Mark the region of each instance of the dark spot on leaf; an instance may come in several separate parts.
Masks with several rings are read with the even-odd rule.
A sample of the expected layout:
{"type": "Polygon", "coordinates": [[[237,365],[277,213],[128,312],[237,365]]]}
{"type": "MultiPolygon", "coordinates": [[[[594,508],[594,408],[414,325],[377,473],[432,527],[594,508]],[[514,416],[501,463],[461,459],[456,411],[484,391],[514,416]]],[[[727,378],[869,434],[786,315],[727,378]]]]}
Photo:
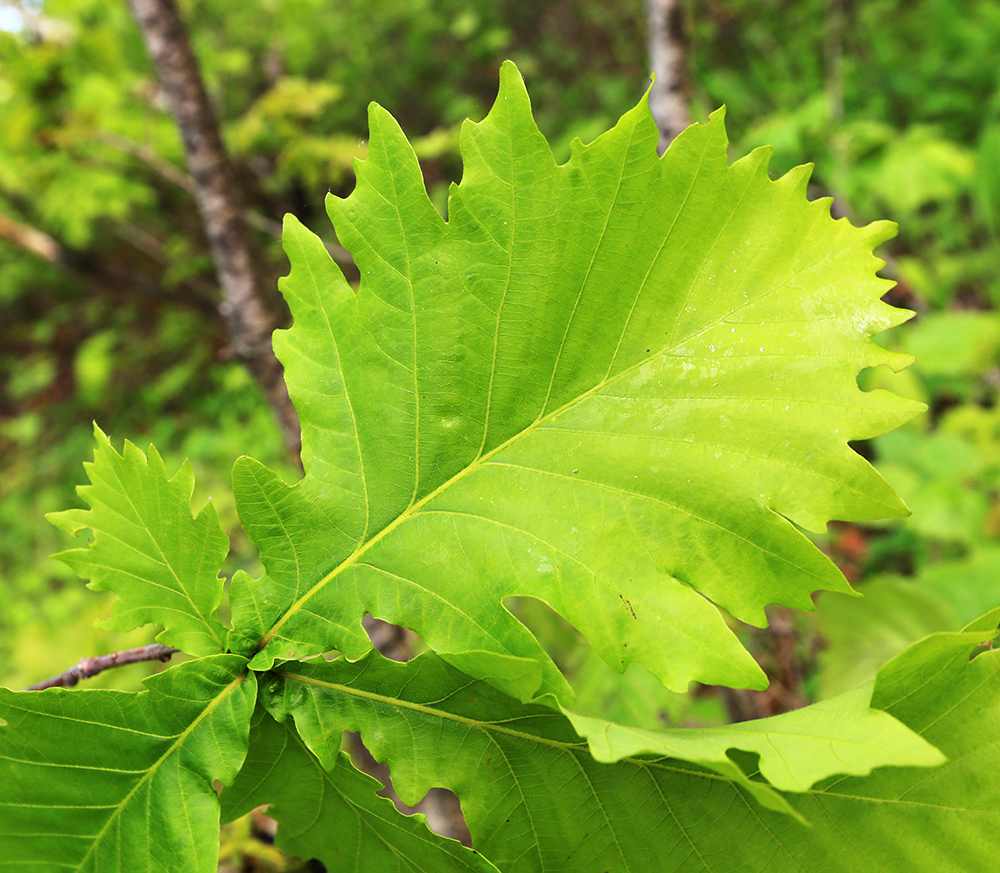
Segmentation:
{"type": "Polygon", "coordinates": [[[629,600],[621,594],[619,594],[620,599],[625,603],[632,615],[633,619],[637,620],[637,615],[629,600]]]}

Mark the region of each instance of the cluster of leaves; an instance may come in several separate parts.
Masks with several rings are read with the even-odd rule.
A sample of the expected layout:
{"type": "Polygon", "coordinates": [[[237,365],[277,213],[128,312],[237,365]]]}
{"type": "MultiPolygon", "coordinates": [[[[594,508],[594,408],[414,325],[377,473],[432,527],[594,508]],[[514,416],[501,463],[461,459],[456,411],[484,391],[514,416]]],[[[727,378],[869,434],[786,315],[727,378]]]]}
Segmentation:
{"type": "Polygon", "coordinates": [[[503,606],[507,597],[541,599],[575,625],[610,666],[641,665],[667,687],[682,691],[693,681],[759,688],[766,681],[721,612],[761,625],[768,602],[809,609],[815,588],[849,592],[846,581],[798,529],[822,530],[830,517],[861,521],[904,513],[903,504],[847,442],[877,436],[916,413],[918,404],[856,386],[860,369],[908,362],[870,339],[908,315],[883,303],[872,248],[893,232],[886,222],[858,229],[805,197],[806,169],[770,180],[765,149],[729,166],[721,112],[682,134],[662,160],[645,101],[560,166],[536,127],[519,73],[507,63],[491,114],[462,128],[463,182],[451,188],[446,222],[430,203],[415,154],[389,113],[373,105],[369,149],[352,196],[328,200],[329,212],[363,277],[355,293],[316,236],[290,217],[284,235],[292,270],[282,285],[295,325],[274,338],[302,422],[305,477],[291,486],[257,460],[239,458],[232,479],[241,524],[260,550],[265,575],[234,574],[226,604],[220,572],[229,546],[211,503],[192,517],[190,467],[170,477],[157,450],[116,452],[102,432],[81,495],[90,507],[53,516],[64,531],[92,530],[90,545],[60,556],[92,584],[117,596],[108,629],[160,625],[159,640],[192,656],[132,693],[108,690],[0,692],[4,862],[34,869],[211,871],[217,863],[219,824],[263,803],[279,823],[278,846],[338,870],[635,870],[853,869],[985,868],[994,854],[997,817],[996,746],[973,722],[997,713],[997,656],[978,646],[996,633],[1000,609],[908,648],[869,683],[806,709],[758,722],[704,730],[627,726],[573,711],[573,690],[534,636],[503,606]],[[433,836],[418,820],[401,818],[340,751],[343,730],[359,731],[374,756],[389,763],[400,798],[411,803],[435,785],[459,794],[476,850],[433,836]],[[374,654],[359,622],[366,611],[419,632],[429,650],[403,665],[374,654]]]}

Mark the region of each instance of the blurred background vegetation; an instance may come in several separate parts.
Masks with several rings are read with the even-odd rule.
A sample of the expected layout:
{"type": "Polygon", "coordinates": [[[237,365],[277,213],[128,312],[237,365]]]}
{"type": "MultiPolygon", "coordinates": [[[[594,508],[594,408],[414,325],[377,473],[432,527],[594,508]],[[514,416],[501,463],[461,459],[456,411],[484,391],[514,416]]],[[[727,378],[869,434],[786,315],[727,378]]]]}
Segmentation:
{"type": "MultiPolygon", "coordinates": [[[[917,311],[918,318],[880,339],[919,358],[905,373],[865,372],[863,388],[886,387],[929,404],[929,413],[893,434],[860,446],[914,509],[913,518],[881,525],[835,524],[822,544],[867,596],[864,602],[826,595],[816,616],[775,615],[771,632],[743,629],[776,681],[769,701],[754,703],[757,715],[837,692],[869,677],[886,658],[926,632],[959,627],[1000,600],[1000,236],[1000,4],[962,0],[707,0],[683,6],[690,40],[690,103],[695,121],[725,102],[734,158],[762,144],[774,145],[773,174],[814,161],[812,196],[834,196],[834,213],[859,224],[886,217],[900,223],[900,234],[880,252],[897,286],[886,299],[917,311]]],[[[234,542],[229,570],[257,571],[253,549],[240,536],[227,478],[232,460],[247,452],[295,477],[270,411],[242,366],[230,359],[214,271],[186,170],[179,134],[162,103],[142,39],[125,3],[102,0],[0,0],[0,598],[0,677],[13,688],[28,685],[86,656],[148,642],[150,635],[106,636],[90,626],[107,606],[49,554],[72,545],[44,520],[44,513],[74,506],[95,421],[118,442],[155,443],[171,468],[189,458],[197,474],[199,504],[211,495],[234,542]]],[[[352,160],[366,154],[366,105],[373,99],[392,111],[415,145],[432,198],[444,210],[448,183],[459,178],[458,129],[463,118],[481,119],[494,98],[501,60],[514,59],[527,80],[539,125],[563,161],[573,138],[593,139],[633,105],[648,85],[644,0],[189,0],[181,5],[259,234],[272,289],[286,268],[276,231],[286,211],[337,244],[322,206],[327,191],[345,196],[353,187],[352,160]]],[[[580,690],[581,704],[626,721],[720,721],[737,710],[719,695],[669,696],[636,667],[622,681],[564,642],[571,631],[526,603],[524,616],[549,638],[580,690]]],[[[134,683],[137,678],[105,674],[93,684],[134,683]]]]}

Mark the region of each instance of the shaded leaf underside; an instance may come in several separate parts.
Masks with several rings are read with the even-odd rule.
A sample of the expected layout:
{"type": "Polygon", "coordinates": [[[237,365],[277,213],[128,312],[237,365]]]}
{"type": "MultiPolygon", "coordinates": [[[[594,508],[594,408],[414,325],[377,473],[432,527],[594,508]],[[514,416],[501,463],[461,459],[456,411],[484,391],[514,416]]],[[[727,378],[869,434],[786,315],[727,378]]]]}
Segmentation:
{"type": "Polygon", "coordinates": [[[497,870],[486,859],[454,841],[441,838],[427,829],[421,818],[400,816],[390,800],[376,795],[382,784],[355,769],[346,755],[340,753],[332,770],[326,770],[307,748],[290,723],[279,725],[261,707],[254,716],[247,759],[235,784],[222,795],[224,820],[231,820],[262,804],[268,804],[267,815],[280,823],[276,843],[283,850],[303,858],[317,858],[331,870],[364,873],[389,873],[393,871],[426,871],[430,873],[488,873],[497,870]]]}
{"type": "Polygon", "coordinates": [[[879,673],[872,701],[925,738],[919,739],[884,712],[868,709],[858,695],[846,696],[823,716],[824,728],[810,737],[803,728],[820,715],[807,711],[714,732],[653,731],[638,745],[631,736],[536,705],[517,703],[483,683],[468,679],[430,655],[401,666],[373,655],[363,661],[284,665],[279,683],[263,687],[265,703],[280,720],[291,715],[302,738],[323,767],[337,768],[341,730],[358,729],[376,758],[390,763],[395,785],[404,801],[415,802],[432,784],[450,787],[459,795],[476,847],[503,871],[706,871],[726,873],[756,869],[857,871],[859,857],[866,858],[865,868],[890,873],[929,868],[919,858],[935,858],[936,869],[984,869],[996,847],[1000,798],[989,774],[1000,748],[976,723],[996,716],[1000,700],[1000,658],[992,653],[968,661],[984,632],[940,635],[911,648],[879,673]],[[778,792],[762,781],[750,781],[725,753],[727,749],[757,750],[761,767],[779,784],[795,786],[800,778],[822,780],[799,793],[778,792]],[[663,756],[674,735],[685,735],[685,761],[663,756]],[[943,768],[927,770],[942,759],[924,740],[937,744],[951,759],[943,768]],[[589,747],[572,728],[573,724],[593,730],[589,747]],[[806,756],[812,760],[792,776],[791,770],[806,756]],[[599,763],[602,745],[613,762],[599,763]],[[808,823],[783,813],[789,806],[808,823]],[[945,860],[951,854],[961,862],[950,868],[945,860]],[[700,759],[709,770],[685,762],[700,759]],[[868,772],[873,765],[898,765],[868,772]],[[857,776],[832,776],[853,769],[857,776]],[[831,742],[821,751],[822,735],[831,742]]]}

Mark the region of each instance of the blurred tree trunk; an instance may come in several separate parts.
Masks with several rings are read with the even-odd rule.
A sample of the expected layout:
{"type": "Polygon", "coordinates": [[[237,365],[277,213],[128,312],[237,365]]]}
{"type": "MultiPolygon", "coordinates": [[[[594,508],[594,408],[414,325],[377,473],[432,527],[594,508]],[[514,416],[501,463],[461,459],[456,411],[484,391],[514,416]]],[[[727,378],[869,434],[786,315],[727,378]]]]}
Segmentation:
{"type": "Polygon", "coordinates": [[[277,314],[268,303],[258,253],[245,219],[246,208],[229,156],[221,140],[218,123],[203,82],[200,67],[190,44],[186,27],[174,0],[129,0],[155,67],[166,103],[177,124],[183,140],[196,197],[222,290],[221,313],[227,322],[233,355],[244,363],[257,382],[274,411],[290,453],[299,461],[301,441],[298,417],[288,395],[281,366],[272,350],[271,335],[278,322],[277,314]]]}
{"type": "Polygon", "coordinates": [[[687,70],[688,42],[681,0],[645,0],[648,25],[648,40],[650,65],[655,76],[649,99],[650,111],[660,131],[658,153],[662,155],[676,136],[691,123],[688,101],[688,74],[687,70]]]}

